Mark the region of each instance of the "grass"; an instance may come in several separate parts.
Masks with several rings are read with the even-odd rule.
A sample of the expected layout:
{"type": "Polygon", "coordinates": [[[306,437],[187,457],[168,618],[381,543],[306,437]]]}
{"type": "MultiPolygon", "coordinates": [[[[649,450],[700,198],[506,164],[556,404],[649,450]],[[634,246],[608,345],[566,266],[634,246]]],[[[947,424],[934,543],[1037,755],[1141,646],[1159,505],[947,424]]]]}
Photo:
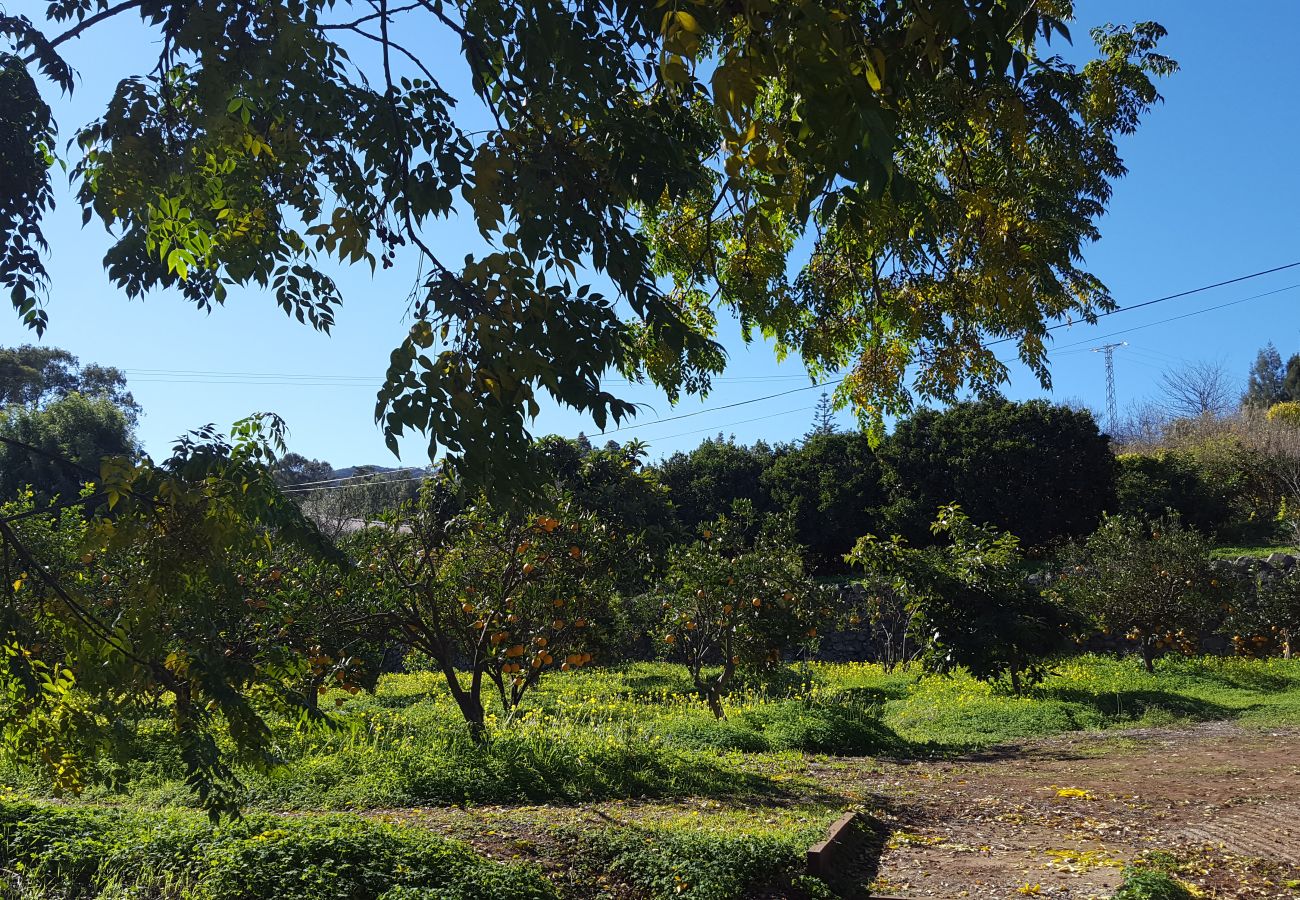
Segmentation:
{"type": "MultiPolygon", "coordinates": [[[[117,759],[97,761],[85,799],[123,808],[114,811],[79,803],[67,812],[89,817],[68,851],[41,851],[42,878],[96,888],[66,896],[222,898],[257,882],[273,893],[280,882],[365,884],[315,896],[382,896],[388,900],[449,900],[481,896],[476,878],[534,889],[537,873],[525,868],[477,869],[469,861],[488,862],[462,844],[442,838],[411,850],[415,828],[378,824],[374,818],[410,815],[499,856],[571,861],[564,873],[547,873],[554,884],[615,882],[636,897],[726,900],[767,892],[796,897],[823,897],[824,887],[800,875],[803,852],[847,806],[874,802],[843,785],[832,789],[808,771],[811,756],[830,769],[863,764],[829,757],[946,757],[1009,742],[1070,731],[1178,725],[1228,719],[1260,726],[1300,725],[1300,661],[1167,657],[1150,676],[1133,660],[1086,656],[1060,662],[1044,685],[1021,698],[964,676],[930,677],[863,664],[819,664],[740,689],[728,701],[728,720],[715,721],[677,665],[645,664],[551,676],[540,686],[525,714],[511,726],[492,721],[488,744],[473,744],[438,678],[426,672],[385,677],[374,694],[340,695],[336,729],[303,731],[288,721],[275,723],[275,739],[283,764],[271,772],[242,771],[251,815],[242,823],[213,831],[192,809],[165,720],[135,722],[132,742],[117,759]],[[383,860],[384,872],[405,872],[422,853],[458,862],[439,876],[366,881],[365,866],[341,875],[326,866],[324,845],[383,860]],[[104,887],[126,872],[182,887],[111,894],[104,887]],[[190,846],[165,866],[141,863],[141,847],[190,846]],[[556,845],[532,856],[525,848],[540,834],[556,845]],[[472,807],[437,819],[437,810],[466,804],[472,807]]],[[[18,772],[9,783],[28,799],[47,793],[35,776],[18,772]]],[[[26,804],[33,835],[61,808],[26,804]]],[[[0,898],[51,899],[65,894],[8,892],[0,883],[0,898]]],[[[34,861],[20,870],[10,858],[0,868],[34,879],[34,861]]],[[[16,829],[12,799],[0,817],[16,829]]]]}
{"type": "Polygon", "coordinates": [[[1243,556],[1263,558],[1277,552],[1295,555],[1298,549],[1292,544],[1268,544],[1266,545],[1226,546],[1215,547],[1211,552],[1212,557],[1220,559],[1233,559],[1243,556]]]}
{"type": "MultiPolygon", "coordinates": [[[[1175,725],[1226,719],[1261,725],[1300,725],[1300,661],[1168,657],[1148,676],[1132,661],[1088,656],[1062,661],[1044,685],[1021,698],[965,676],[923,677],[866,664],[818,664],[810,667],[810,686],[794,674],[774,684],[749,686],[730,697],[727,721],[716,721],[692,692],[684,670],[664,663],[552,676],[538,690],[529,709],[510,728],[493,721],[488,744],[472,744],[439,678],[423,673],[385,677],[373,695],[341,696],[336,729],[302,731],[287,721],[276,724],[276,743],[285,764],[270,772],[243,771],[248,803],[256,808],[330,810],[488,803],[569,803],[625,798],[725,797],[795,794],[811,786],[776,779],[782,771],[798,769],[804,754],[922,758],[946,756],[1019,740],[1071,731],[1175,725]]],[[[129,796],[163,806],[189,802],[166,721],[137,722],[132,744],[120,758],[97,762],[88,796],[104,800],[129,796]]],[[[14,785],[39,795],[43,786],[24,776],[14,785]]]]}

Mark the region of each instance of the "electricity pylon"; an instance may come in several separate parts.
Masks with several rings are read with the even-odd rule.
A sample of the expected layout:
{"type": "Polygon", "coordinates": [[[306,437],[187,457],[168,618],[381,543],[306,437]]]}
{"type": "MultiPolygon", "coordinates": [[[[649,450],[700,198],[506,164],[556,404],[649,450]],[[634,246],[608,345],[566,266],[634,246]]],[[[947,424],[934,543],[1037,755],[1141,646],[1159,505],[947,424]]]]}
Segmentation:
{"type": "Polygon", "coordinates": [[[1114,350],[1127,346],[1127,342],[1116,342],[1090,348],[1092,352],[1100,352],[1105,354],[1107,405],[1107,415],[1109,422],[1109,430],[1112,435],[1116,433],[1118,426],[1118,419],[1115,378],[1113,360],[1114,350]]]}

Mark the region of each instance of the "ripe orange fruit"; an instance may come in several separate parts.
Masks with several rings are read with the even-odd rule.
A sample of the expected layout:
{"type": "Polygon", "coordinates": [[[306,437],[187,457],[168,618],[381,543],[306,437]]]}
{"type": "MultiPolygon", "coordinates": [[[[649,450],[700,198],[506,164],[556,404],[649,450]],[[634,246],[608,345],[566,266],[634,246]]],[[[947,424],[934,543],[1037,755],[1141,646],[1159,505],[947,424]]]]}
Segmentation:
{"type": "Polygon", "coordinates": [[[762,601],[759,597],[754,597],[751,602],[754,608],[760,608],[762,605],[762,601]]]}

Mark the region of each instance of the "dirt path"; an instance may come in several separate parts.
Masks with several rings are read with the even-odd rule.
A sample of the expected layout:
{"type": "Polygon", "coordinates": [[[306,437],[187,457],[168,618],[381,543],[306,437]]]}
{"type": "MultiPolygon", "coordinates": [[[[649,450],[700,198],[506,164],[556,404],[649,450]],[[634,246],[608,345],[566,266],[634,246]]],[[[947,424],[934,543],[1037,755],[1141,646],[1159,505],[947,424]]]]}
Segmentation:
{"type": "Polygon", "coordinates": [[[819,775],[823,783],[855,786],[886,801],[886,825],[894,832],[881,857],[876,889],[884,895],[945,898],[1104,897],[1119,883],[1121,865],[1146,851],[1168,851],[1193,865],[1185,877],[1212,897],[1300,898],[1300,732],[1259,732],[1219,723],[1190,730],[1152,730],[1059,737],[952,762],[870,765],[864,773],[861,761],[831,761],[819,775]]]}

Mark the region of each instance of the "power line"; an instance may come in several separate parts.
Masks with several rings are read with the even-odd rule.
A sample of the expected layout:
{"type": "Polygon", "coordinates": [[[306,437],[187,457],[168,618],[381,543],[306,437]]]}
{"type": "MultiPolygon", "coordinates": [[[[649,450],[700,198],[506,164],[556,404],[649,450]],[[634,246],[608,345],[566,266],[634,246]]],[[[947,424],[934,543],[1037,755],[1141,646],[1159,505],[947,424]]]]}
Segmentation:
{"type": "MultiPolygon", "coordinates": [[[[1076,342],[1055,346],[1050,352],[1055,352],[1093,343],[1094,341],[1131,333],[1135,331],[1157,326],[1234,306],[1251,301],[1271,296],[1300,288],[1300,282],[1273,290],[1160,320],[1129,328],[1111,332],[1103,335],[1097,335],[1092,338],[1076,342]]],[[[1076,352],[1084,352],[1091,348],[1083,348],[1076,352]]]]}
{"type": "MultiPolygon", "coordinates": [[[[1128,306],[1120,306],[1114,309],[1097,314],[1096,318],[1100,319],[1123,312],[1128,312],[1176,299],[1182,298],[1232,284],[1238,283],[1300,266],[1300,261],[1294,262],[1207,285],[1179,292],[1128,306]]],[[[983,344],[986,348],[1015,340],[1015,337],[1005,337],[983,344]]],[[[1047,332],[1074,326],[1075,322],[1062,322],[1048,327],[1047,332]]]]}

